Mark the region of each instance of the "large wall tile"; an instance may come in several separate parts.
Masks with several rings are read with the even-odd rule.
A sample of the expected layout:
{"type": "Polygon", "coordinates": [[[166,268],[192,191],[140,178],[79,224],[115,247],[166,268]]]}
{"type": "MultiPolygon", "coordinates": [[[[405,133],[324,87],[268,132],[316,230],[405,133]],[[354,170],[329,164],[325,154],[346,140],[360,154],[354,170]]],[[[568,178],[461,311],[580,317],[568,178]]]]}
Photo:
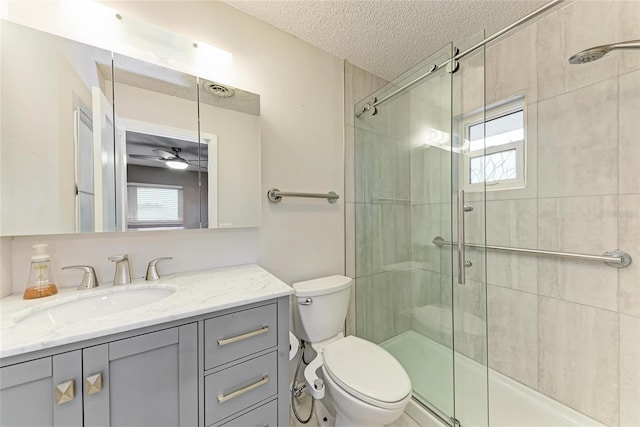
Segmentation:
{"type": "MultiPolygon", "coordinates": [[[[538,199],[538,247],[542,249],[590,254],[600,254],[617,247],[617,196],[596,196],[548,199],[538,199]]],[[[603,263],[555,258],[540,256],[538,262],[538,286],[540,294],[611,310],[617,310],[617,286],[618,270],[603,263]]]]}
{"type": "Polygon", "coordinates": [[[606,1],[577,1],[568,5],[538,22],[537,39],[538,83],[539,99],[545,99],[617,76],[619,63],[619,55],[609,55],[598,61],[585,65],[572,65],[567,62],[571,56],[585,49],[611,43],[620,39],[620,2],[606,1]]]}
{"type": "Polygon", "coordinates": [[[474,281],[467,279],[465,285],[460,285],[454,282],[453,295],[453,299],[454,315],[453,319],[454,325],[454,330],[455,350],[483,364],[487,362],[486,312],[487,296],[485,283],[474,281]]]}
{"type": "Polygon", "coordinates": [[[355,190],[356,192],[355,183],[355,128],[350,126],[345,126],[344,145],[344,172],[345,176],[344,185],[345,185],[344,192],[344,202],[356,202],[355,190]]]}
{"type": "Polygon", "coordinates": [[[479,49],[474,53],[462,58],[459,62],[459,67],[457,72],[453,74],[452,107],[454,117],[460,117],[482,108],[485,104],[485,58],[483,49],[479,49]]]}
{"type": "MultiPolygon", "coordinates": [[[[620,85],[619,108],[619,145],[618,149],[619,163],[619,193],[640,193],[640,173],[638,173],[638,165],[640,165],[640,116],[640,70],[620,76],[619,85],[620,85]]],[[[633,51],[634,54],[640,58],[640,52],[633,51]]]]}
{"type": "Polygon", "coordinates": [[[529,25],[523,29],[503,39],[488,48],[486,54],[486,101],[488,105],[525,92],[527,104],[537,102],[537,53],[536,49],[537,31],[537,26],[529,25]]]}
{"type": "Polygon", "coordinates": [[[411,273],[408,269],[404,271],[391,271],[364,277],[356,278],[356,326],[357,336],[378,343],[411,329],[411,273]]]}
{"type": "Polygon", "coordinates": [[[538,282],[539,294],[564,300],[615,311],[617,307],[617,269],[608,266],[587,261],[578,261],[551,259],[541,256],[538,261],[538,282]]]}
{"type": "Polygon", "coordinates": [[[619,234],[619,248],[630,254],[633,260],[631,264],[625,268],[619,269],[619,311],[623,313],[638,316],[640,317],[640,194],[636,195],[623,195],[619,196],[618,216],[619,234]]]}
{"type": "Polygon", "coordinates": [[[540,102],[538,108],[538,197],[550,197],[607,194],[616,194],[618,181],[618,156],[617,152],[618,130],[617,124],[618,92],[618,80],[615,78],[540,102]]]}
{"type": "Polygon", "coordinates": [[[616,247],[617,243],[616,231],[617,227],[617,196],[593,196],[591,197],[581,197],[542,199],[538,199],[538,245],[542,249],[583,252],[602,252],[616,247]]]}
{"type": "Polygon", "coordinates": [[[390,265],[410,261],[410,207],[405,205],[366,204],[355,203],[356,229],[356,273],[357,277],[383,272],[390,265]]]}
{"type": "MultiPolygon", "coordinates": [[[[409,135],[410,112],[411,102],[410,92],[406,91],[393,97],[376,107],[376,115],[372,114],[373,109],[354,118],[354,126],[360,129],[373,131],[378,134],[400,139],[408,139],[409,135]]],[[[384,88],[385,93],[398,88],[394,86],[390,85],[384,88]]]]}
{"type": "Polygon", "coordinates": [[[443,249],[437,247],[432,242],[435,237],[442,235],[442,229],[447,226],[450,222],[447,217],[442,218],[442,205],[438,204],[424,204],[410,206],[411,212],[411,260],[413,261],[423,269],[435,272],[441,272],[441,257],[443,254],[443,249]]]}
{"type": "Polygon", "coordinates": [[[616,313],[539,296],[538,310],[539,358],[539,390],[544,393],[610,426],[618,425],[618,377],[619,373],[618,348],[618,317],[616,313]]]}
{"type": "Polygon", "coordinates": [[[413,284],[411,314],[411,329],[444,345],[451,348],[452,328],[452,309],[451,305],[452,291],[452,276],[416,269],[413,272],[413,284]]]}
{"type": "Polygon", "coordinates": [[[411,153],[411,203],[416,204],[446,202],[450,200],[451,186],[451,157],[450,152],[439,148],[428,146],[420,146],[412,148],[411,153]]]}
{"type": "Polygon", "coordinates": [[[355,138],[355,163],[356,171],[354,176],[355,182],[355,202],[361,202],[378,203],[392,201],[396,199],[408,200],[410,196],[410,155],[408,141],[394,138],[372,132],[356,129],[355,138]]]}
{"type": "MultiPolygon", "coordinates": [[[[508,201],[487,201],[486,223],[487,227],[486,236],[487,244],[519,248],[537,248],[537,199],[524,199],[508,201]]],[[[530,255],[487,250],[487,279],[490,284],[537,293],[537,257],[530,255]]]]}
{"type": "Polygon", "coordinates": [[[425,203],[444,202],[449,200],[451,175],[451,152],[449,148],[451,143],[451,86],[449,74],[444,73],[426,81],[411,91],[410,134],[411,160],[411,195],[412,203],[425,203]]]}
{"type": "Polygon", "coordinates": [[[523,200],[501,201],[488,201],[486,204],[487,213],[486,214],[486,239],[488,244],[506,246],[535,247],[537,244],[537,200],[533,199],[525,199],[523,200]]]}
{"type": "Polygon", "coordinates": [[[538,350],[537,308],[538,296],[531,294],[494,286],[488,286],[488,348],[489,366],[535,389],[538,382],[538,350]]]}
{"type": "Polygon", "coordinates": [[[346,61],[344,62],[344,75],[345,79],[344,86],[345,110],[345,124],[348,126],[354,126],[354,105],[375,91],[387,84],[388,82],[346,61]]]}
{"type": "Polygon", "coordinates": [[[620,315],[620,427],[627,427],[640,426],[640,318],[624,315],[620,315]]]}
{"type": "Polygon", "coordinates": [[[349,277],[355,278],[356,272],[356,268],[355,253],[356,249],[355,210],[355,203],[345,203],[345,274],[349,277]]]}
{"type": "MultiPolygon", "coordinates": [[[[622,1],[620,6],[621,34],[620,41],[635,40],[640,39],[640,1],[622,1]]],[[[637,51],[621,51],[616,53],[621,54],[620,73],[621,74],[640,69],[640,56],[637,51]]]]}

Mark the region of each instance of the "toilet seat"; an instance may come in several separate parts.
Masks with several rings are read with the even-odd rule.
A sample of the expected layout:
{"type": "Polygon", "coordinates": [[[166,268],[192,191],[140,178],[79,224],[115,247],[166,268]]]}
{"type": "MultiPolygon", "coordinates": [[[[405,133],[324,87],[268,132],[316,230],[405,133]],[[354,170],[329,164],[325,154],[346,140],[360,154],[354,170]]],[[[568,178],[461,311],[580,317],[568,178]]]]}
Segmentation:
{"type": "Polygon", "coordinates": [[[327,345],[323,351],[323,371],[338,385],[346,392],[362,401],[383,409],[395,409],[406,404],[406,398],[411,392],[411,382],[405,370],[395,358],[385,350],[377,345],[354,336],[349,336],[327,345]]]}

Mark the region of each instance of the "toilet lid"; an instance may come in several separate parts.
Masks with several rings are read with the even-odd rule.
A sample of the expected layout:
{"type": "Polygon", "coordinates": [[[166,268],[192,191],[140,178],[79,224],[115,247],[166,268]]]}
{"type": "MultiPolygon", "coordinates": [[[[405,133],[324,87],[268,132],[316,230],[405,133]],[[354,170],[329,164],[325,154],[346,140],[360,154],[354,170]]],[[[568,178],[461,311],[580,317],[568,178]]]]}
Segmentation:
{"type": "Polygon", "coordinates": [[[324,365],[326,371],[343,389],[352,395],[374,405],[378,402],[385,403],[392,403],[402,401],[411,393],[411,382],[405,370],[393,356],[381,347],[368,341],[352,336],[348,336],[326,346],[323,351],[324,365]]]}

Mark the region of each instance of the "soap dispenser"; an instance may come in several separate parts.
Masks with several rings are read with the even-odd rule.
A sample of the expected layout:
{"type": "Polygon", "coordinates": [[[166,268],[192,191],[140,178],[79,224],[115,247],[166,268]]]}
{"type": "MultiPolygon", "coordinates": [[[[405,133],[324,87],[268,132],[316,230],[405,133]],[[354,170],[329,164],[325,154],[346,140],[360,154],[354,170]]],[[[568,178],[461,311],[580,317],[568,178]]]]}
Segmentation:
{"type": "Polygon", "coordinates": [[[47,244],[37,244],[33,246],[35,253],[31,258],[30,272],[27,284],[23,297],[25,299],[34,299],[53,295],[57,293],[57,288],[54,282],[53,275],[51,268],[51,261],[50,256],[46,252],[47,244]]]}

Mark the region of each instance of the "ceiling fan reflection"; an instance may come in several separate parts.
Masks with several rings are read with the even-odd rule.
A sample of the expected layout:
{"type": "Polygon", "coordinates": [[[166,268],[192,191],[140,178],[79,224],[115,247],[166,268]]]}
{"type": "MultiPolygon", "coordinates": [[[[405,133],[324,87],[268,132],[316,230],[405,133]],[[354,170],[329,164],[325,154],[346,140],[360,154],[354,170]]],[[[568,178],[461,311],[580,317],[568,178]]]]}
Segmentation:
{"type": "Polygon", "coordinates": [[[200,160],[196,159],[192,160],[184,158],[180,156],[181,148],[177,147],[171,147],[172,153],[162,149],[153,149],[152,151],[158,155],[130,154],[128,156],[134,159],[149,160],[163,162],[168,167],[173,169],[182,170],[186,169],[190,166],[198,167],[206,170],[206,167],[198,164],[200,160]]]}

